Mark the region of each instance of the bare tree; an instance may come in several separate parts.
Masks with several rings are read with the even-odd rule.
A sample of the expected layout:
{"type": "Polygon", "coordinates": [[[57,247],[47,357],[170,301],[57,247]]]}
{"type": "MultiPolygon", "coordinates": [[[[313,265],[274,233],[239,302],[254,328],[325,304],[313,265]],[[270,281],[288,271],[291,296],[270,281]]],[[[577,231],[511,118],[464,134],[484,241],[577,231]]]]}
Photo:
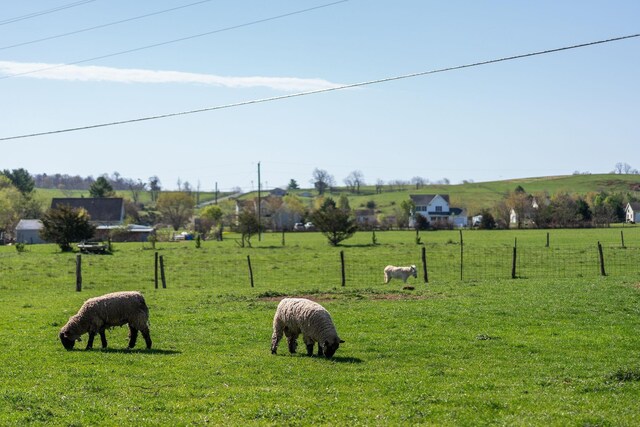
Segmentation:
{"type": "Polygon", "coordinates": [[[356,171],[351,172],[348,177],[344,179],[344,183],[349,187],[351,192],[359,193],[360,187],[362,185],[364,185],[364,177],[362,172],[358,170],[354,170],[356,171]]]}
{"type": "Polygon", "coordinates": [[[424,178],[419,176],[416,176],[411,179],[411,183],[414,185],[416,189],[419,189],[428,183],[428,180],[424,178]]]}
{"type": "Polygon", "coordinates": [[[381,194],[383,190],[384,185],[384,181],[381,179],[377,179],[376,184],[376,194],[381,194]]]}
{"type": "Polygon", "coordinates": [[[333,176],[329,174],[326,170],[316,168],[313,172],[313,178],[311,182],[319,193],[321,195],[323,195],[325,191],[335,185],[335,181],[333,176]]]}

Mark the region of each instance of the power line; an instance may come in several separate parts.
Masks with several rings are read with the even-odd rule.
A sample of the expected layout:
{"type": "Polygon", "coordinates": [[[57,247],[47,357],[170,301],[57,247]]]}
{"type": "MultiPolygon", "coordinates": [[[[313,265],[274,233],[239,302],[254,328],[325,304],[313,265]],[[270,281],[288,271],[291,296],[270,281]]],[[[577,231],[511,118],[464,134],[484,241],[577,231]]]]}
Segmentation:
{"type": "Polygon", "coordinates": [[[72,3],[45,10],[24,15],[21,16],[0,21],[0,25],[4,25],[28,19],[43,15],[52,13],[89,3],[97,0],[83,0],[72,3]]]}
{"type": "Polygon", "coordinates": [[[4,141],[63,133],[127,124],[193,114],[269,102],[310,95],[366,86],[411,78],[481,66],[553,53],[592,46],[640,37],[640,33],[563,47],[539,51],[484,61],[450,67],[384,78],[357,83],[279,96],[246,101],[192,110],[111,122],[57,130],[6,137],[1,137],[0,141],[4,141]]]}
{"type": "Polygon", "coordinates": [[[166,13],[212,1],[213,0],[203,0],[172,8],[158,11],[121,20],[95,26],[60,34],[11,45],[0,47],[0,50],[4,50],[13,48],[37,43],[64,37],[103,28],[137,20],[142,19],[161,14],[166,13]]]}
{"type": "Polygon", "coordinates": [[[0,77],[0,80],[20,76],[56,69],[71,65],[75,65],[125,54],[162,46],[215,34],[223,32],[237,29],[288,17],[336,5],[342,3],[348,2],[350,0],[340,0],[334,2],[296,11],[237,25],[198,34],[184,37],[154,44],[113,53],[91,58],[68,63],[55,65],[53,66],[4,76],[0,77]]]}

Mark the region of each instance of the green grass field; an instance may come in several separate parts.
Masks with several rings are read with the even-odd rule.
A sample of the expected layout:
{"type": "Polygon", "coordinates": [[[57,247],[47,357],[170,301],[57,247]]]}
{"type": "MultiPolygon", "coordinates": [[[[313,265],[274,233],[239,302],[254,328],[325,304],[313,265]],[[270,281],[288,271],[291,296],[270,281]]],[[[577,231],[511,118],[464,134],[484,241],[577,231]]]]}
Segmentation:
{"type": "MultiPolygon", "coordinates": [[[[280,234],[267,234],[251,248],[240,248],[230,234],[224,242],[205,242],[197,249],[194,242],[159,243],[156,249],[167,263],[167,289],[154,289],[153,264],[154,252],[147,243],[115,244],[113,255],[83,255],[83,292],[75,292],[75,254],[61,254],[55,245],[37,245],[20,254],[12,247],[0,247],[0,365],[0,425],[54,425],[77,426],[110,425],[514,425],[639,426],[640,364],[640,264],[624,264],[624,270],[607,276],[571,277],[539,277],[460,280],[453,275],[436,275],[427,285],[411,277],[415,290],[402,290],[402,282],[382,283],[382,267],[388,263],[419,262],[419,248],[411,232],[377,233],[378,245],[372,245],[370,233],[359,233],[339,248],[330,248],[319,233],[289,233],[283,247],[280,234]],[[86,299],[110,291],[141,289],[150,308],[153,350],[126,350],[127,327],[108,331],[109,350],[83,351],[86,340],[69,353],[58,342],[58,330],[86,299]],[[306,295],[322,303],[331,313],[343,343],[332,360],[289,355],[282,343],[276,356],[270,354],[271,323],[277,302],[285,295],[306,295]],[[341,249],[348,260],[347,285],[342,288],[336,258],[341,249]],[[247,254],[255,267],[255,287],[249,287],[247,268],[247,254]],[[376,270],[349,277],[349,269],[376,270]]],[[[482,250],[484,258],[500,247],[532,248],[545,245],[546,231],[530,231],[464,232],[465,248],[482,250]]],[[[608,248],[620,245],[620,229],[551,231],[551,249],[591,247],[599,240],[608,248]]],[[[420,235],[430,253],[459,251],[458,232],[433,232],[420,235]]],[[[640,248],[640,228],[624,228],[627,252],[640,248]]]]}

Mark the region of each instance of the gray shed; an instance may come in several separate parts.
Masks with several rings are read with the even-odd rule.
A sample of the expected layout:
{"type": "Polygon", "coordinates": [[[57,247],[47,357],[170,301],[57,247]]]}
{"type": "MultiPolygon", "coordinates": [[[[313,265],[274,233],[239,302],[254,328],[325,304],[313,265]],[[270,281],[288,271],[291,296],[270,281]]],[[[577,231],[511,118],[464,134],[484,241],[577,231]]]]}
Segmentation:
{"type": "Polygon", "coordinates": [[[35,244],[40,243],[47,243],[41,238],[39,233],[43,226],[42,221],[35,219],[21,219],[17,225],[15,230],[16,242],[21,243],[35,244]]]}

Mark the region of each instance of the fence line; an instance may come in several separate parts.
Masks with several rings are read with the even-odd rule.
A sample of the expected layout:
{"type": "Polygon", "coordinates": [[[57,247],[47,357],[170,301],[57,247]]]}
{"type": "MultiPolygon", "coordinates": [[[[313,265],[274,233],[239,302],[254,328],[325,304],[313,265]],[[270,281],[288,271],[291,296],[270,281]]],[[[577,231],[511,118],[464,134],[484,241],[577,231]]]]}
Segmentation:
{"type": "MultiPolygon", "coordinates": [[[[160,277],[163,288],[200,287],[208,288],[249,287],[277,290],[284,284],[289,287],[295,284],[322,289],[344,286],[349,287],[366,287],[383,285],[383,267],[378,258],[358,256],[359,252],[346,248],[336,249],[334,260],[320,259],[313,251],[299,251],[287,255],[286,263],[264,252],[252,252],[251,258],[245,254],[212,257],[208,260],[172,262],[170,253],[157,258],[157,253],[149,252],[149,256],[131,259],[127,257],[88,255],[80,265],[80,260],[66,258],[63,265],[57,264],[56,270],[17,268],[0,260],[0,288],[10,288],[19,282],[24,284],[48,282],[67,283],[71,286],[75,279],[88,286],[95,285],[104,280],[104,272],[109,271],[109,281],[125,283],[148,283],[150,287],[158,287],[158,260],[160,265],[160,277]]],[[[421,274],[410,283],[436,283],[440,281],[467,281],[501,279],[534,279],[595,278],[603,276],[640,278],[640,247],[604,246],[600,245],[547,247],[509,246],[483,247],[465,244],[463,252],[460,244],[430,245],[417,245],[398,255],[400,259],[413,258],[421,274]]]]}

